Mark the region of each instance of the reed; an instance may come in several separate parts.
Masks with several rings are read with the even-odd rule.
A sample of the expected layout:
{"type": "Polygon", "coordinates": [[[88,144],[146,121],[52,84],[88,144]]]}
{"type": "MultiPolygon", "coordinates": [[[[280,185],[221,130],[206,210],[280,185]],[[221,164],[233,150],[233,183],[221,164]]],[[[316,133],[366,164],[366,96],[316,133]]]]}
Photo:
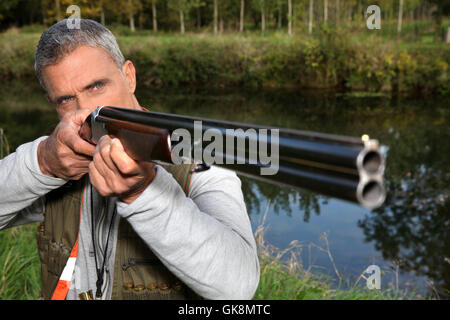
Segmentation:
{"type": "MultiPolygon", "coordinates": [[[[255,232],[255,237],[257,245],[261,272],[259,285],[253,299],[262,300],[344,300],[399,300],[420,298],[414,293],[399,289],[398,282],[386,289],[372,290],[367,289],[360,280],[365,277],[363,272],[354,283],[344,277],[336,266],[331,252],[326,232],[319,239],[326,244],[322,246],[313,243],[307,244],[302,244],[297,240],[291,241],[288,247],[284,249],[278,248],[266,241],[264,236],[268,228],[265,223],[266,218],[270,205],[270,200],[255,232]],[[316,271],[316,266],[310,263],[305,267],[302,262],[302,255],[305,250],[310,256],[313,247],[327,254],[334,269],[336,275],[335,279],[321,272],[316,271]],[[338,285],[335,284],[337,278],[338,285]]],[[[398,270],[396,279],[398,280],[398,270]]]]}

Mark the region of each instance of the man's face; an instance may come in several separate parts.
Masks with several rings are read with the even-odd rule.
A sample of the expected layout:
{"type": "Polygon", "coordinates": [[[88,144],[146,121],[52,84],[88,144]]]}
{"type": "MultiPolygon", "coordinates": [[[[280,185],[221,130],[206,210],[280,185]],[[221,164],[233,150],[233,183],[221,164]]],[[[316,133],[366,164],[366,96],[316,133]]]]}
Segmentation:
{"type": "Polygon", "coordinates": [[[84,109],[95,110],[98,106],[109,105],[136,109],[140,108],[134,94],[136,83],[135,70],[131,62],[127,61],[122,68],[122,73],[115,63],[104,49],[85,46],[80,46],[57,63],[44,68],[42,73],[44,82],[46,84],[48,97],[49,101],[55,105],[59,117],[62,118],[67,112],[75,110],[84,109]]]}

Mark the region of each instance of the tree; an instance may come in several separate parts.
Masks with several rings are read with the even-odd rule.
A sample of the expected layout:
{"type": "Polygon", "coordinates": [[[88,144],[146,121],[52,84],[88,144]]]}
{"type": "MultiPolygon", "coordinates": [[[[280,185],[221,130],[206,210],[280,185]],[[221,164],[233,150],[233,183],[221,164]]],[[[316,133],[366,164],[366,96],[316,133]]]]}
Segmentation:
{"type": "Polygon", "coordinates": [[[213,29],[214,35],[216,35],[218,30],[218,7],[217,0],[213,0],[214,7],[213,10],[213,29]]]}
{"type": "Polygon", "coordinates": [[[450,1],[446,0],[428,0],[431,4],[435,5],[435,10],[433,15],[435,16],[435,33],[434,35],[435,41],[439,41],[439,35],[442,25],[442,16],[450,13],[450,1]]]}
{"type": "Polygon", "coordinates": [[[400,34],[402,28],[402,24],[403,8],[403,0],[399,0],[399,7],[398,20],[397,33],[400,34]]]}
{"type": "MultiPolygon", "coordinates": [[[[73,0],[56,0],[52,1],[46,0],[42,0],[41,5],[45,24],[52,24],[57,21],[61,20],[69,15],[66,11],[69,6],[73,4],[73,0]]],[[[91,18],[96,19],[100,16],[101,10],[101,6],[103,1],[93,3],[92,1],[86,0],[79,0],[76,5],[80,8],[81,18],[91,18]]]]}
{"type": "Polygon", "coordinates": [[[310,34],[312,34],[313,22],[313,14],[314,4],[314,0],[309,0],[309,15],[308,32],[310,34]]]}
{"type": "Polygon", "coordinates": [[[288,0],[288,35],[291,36],[292,34],[292,25],[293,19],[292,4],[292,0],[288,0]]]}
{"type": "Polygon", "coordinates": [[[177,11],[178,11],[179,16],[180,28],[180,33],[183,34],[185,33],[185,29],[184,14],[185,11],[188,7],[188,0],[168,0],[168,2],[169,8],[173,9],[177,11]]]}
{"type": "Polygon", "coordinates": [[[158,31],[157,18],[157,13],[156,4],[157,0],[153,0],[151,1],[152,7],[152,21],[153,31],[156,32],[158,31]]]}
{"type": "Polygon", "coordinates": [[[264,34],[266,27],[266,19],[267,13],[271,3],[270,0],[255,0],[253,1],[254,5],[254,8],[260,13],[261,19],[261,30],[262,34],[264,34]]]}
{"type": "Polygon", "coordinates": [[[340,0],[336,0],[336,26],[339,26],[340,20],[340,0]]]}
{"type": "Polygon", "coordinates": [[[241,33],[243,32],[244,28],[244,16],[245,4],[245,0],[241,0],[240,13],[240,20],[239,27],[240,25],[239,29],[241,33]]]}
{"type": "Polygon", "coordinates": [[[9,13],[11,9],[15,8],[18,2],[18,0],[2,0],[0,3],[0,21],[6,17],[9,13]]]}
{"type": "Polygon", "coordinates": [[[200,0],[168,0],[168,4],[171,9],[178,11],[180,24],[180,33],[183,34],[185,33],[185,13],[187,13],[190,9],[202,6],[204,5],[204,2],[200,0]]]}

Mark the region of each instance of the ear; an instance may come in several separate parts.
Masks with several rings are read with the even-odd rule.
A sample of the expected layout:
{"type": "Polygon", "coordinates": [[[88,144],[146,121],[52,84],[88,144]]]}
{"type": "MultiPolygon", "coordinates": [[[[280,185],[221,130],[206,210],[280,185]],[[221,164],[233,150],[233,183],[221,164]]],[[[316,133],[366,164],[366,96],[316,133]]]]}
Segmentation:
{"type": "Polygon", "coordinates": [[[136,72],[133,63],[129,60],[127,60],[124,64],[122,68],[122,71],[124,76],[128,83],[129,88],[131,92],[133,94],[136,88],[136,72]]]}

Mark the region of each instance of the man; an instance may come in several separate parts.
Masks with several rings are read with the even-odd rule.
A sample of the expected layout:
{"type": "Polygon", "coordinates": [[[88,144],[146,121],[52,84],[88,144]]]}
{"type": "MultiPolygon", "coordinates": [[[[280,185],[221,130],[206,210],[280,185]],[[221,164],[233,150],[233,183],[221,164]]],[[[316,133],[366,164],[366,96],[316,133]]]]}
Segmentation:
{"type": "Polygon", "coordinates": [[[0,162],[0,229],[36,221],[42,222],[37,233],[39,252],[42,264],[43,299],[86,299],[93,295],[103,299],[201,298],[212,299],[251,299],[258,285],[259,269],[256,247],[241,190],[240,181],[233,172],[215,167],[203,172],[189,174],[189,170],[179,171],[146,162],[136,162],[127,155],[118,139],[104,136],[95,147],[82,139],[77,134],[85,118],[98,106],[109,105],[142,110],[134,94],[136,86],[136,73],[132,62],[125,60],[112,33],[96,21],[81,19],[79,29],[68,29],[67,20],[60,21],[44,32],[37,47],[35,58],[36,75],[47,94],[49,102],[55,106],[60,122],[52,134],[23,145],[0,162]]]}

